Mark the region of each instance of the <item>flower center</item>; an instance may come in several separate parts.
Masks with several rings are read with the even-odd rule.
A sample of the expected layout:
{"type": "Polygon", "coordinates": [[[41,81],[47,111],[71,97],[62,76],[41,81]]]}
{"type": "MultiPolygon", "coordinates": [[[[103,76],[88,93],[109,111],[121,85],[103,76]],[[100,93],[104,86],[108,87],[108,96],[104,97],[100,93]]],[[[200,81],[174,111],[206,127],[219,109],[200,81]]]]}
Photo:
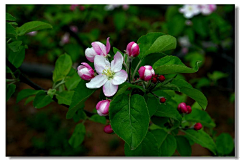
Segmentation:
{"type": "Polygon", "coordinates": [[[108,78],[108,79],[112,79],[113,78],[115,73],[112,71],[110,67],[106,69],[104,69],[102,74],[106,75],[108,78]]]}

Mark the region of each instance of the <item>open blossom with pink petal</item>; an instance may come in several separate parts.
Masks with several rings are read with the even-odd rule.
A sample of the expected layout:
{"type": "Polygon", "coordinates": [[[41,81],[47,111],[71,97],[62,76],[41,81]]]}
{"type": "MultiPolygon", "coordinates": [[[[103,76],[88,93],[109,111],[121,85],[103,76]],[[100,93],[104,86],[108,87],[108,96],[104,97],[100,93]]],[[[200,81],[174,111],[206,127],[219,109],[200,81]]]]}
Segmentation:
{"type": "Polygon", "coordinates": [[[103,92],[105,96],[110,97],[114,95],[117,91],[118,89],[118,85],[119,85],[125,82],[128,76],[126,71],[122,70],[123,58],[123,57],[120,52],[117,52],[114,57],[114,60],[110,63],[104,56],[96,55],[94,59],[94,65],[95,69],[98,74],[98,75],[93,78],[89,83],[86,83],[86,87],[89,88],[100,88],[102,85],[103,87],[103,92]]]}
{"type": "Polygon", "coordinates": [[[79,76],[83,79],[86,80],[91,80],[94,76],[94,71],[89,64],[88,64],[84,62],[82,63],[81,64],[81,65],[77,68],[79,76]]]}
{"type": "Polygon", "coordinates": [[[96,41],[97,42],[93,42],[91,43],[92,47],[91,48],[87,48],[85,51],[85,55],[87,59],[91,62],[94,62],[94,59],[96,55],[100,55],[106,57],[108,54],[110,50],[110,46],[111,48],[109,40],[110,37],[107,38],[106,47],[103,43],[96,41]]]}
{"type": "Polygon", "coordinates": [[[155,74],[154,70],[153,70],[152,66],[148,65],[144,65],[146,66],[141,66],[138,71],[141,79],[145,81],[147,81],[151,80],[152,76],[156,75],[155,74]]]}
{"type": "Polygon", "coordinates": [[[204,15],[208,15],[212,13],[212,12],[216,10],[216,8],[217,8],[215,4],[203,4],[205,5],[200,5],[200,9],[202,14],[204,15]]]}

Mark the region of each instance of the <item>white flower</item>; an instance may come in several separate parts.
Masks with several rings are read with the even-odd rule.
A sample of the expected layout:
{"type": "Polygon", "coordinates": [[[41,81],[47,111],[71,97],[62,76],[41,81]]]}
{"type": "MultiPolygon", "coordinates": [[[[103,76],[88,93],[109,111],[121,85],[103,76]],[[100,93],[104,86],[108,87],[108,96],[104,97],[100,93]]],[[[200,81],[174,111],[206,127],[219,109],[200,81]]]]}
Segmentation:
{"type": "Polygon", "coordinates": [[[180,13],[183,13],[185,18],[191,18],[196,15],[200,13],[200,9],[198,5],[194,4],[188,4],[186,5],[185,5],[181,8],[179,10],[180,13]]]}
{"type": "Polygon", "coordinates": [[[105,57],[100,55],[96,55],[94,59],[94,65],[95,69],[98,74],[98,75],[93,78],[89,83],[86,83],[86,87],[89,88],[100,88],[102,85],[103,87],[103,91],[104,95],[108,97],[112,96],[117,92],[118,86],[119,85],[125,82],[128,76],[126,72],[127,71],[122,70],[123,58],[123,57],[120,52],[117,52],[114,57],[114,60],[110,63],[105,57]]]}

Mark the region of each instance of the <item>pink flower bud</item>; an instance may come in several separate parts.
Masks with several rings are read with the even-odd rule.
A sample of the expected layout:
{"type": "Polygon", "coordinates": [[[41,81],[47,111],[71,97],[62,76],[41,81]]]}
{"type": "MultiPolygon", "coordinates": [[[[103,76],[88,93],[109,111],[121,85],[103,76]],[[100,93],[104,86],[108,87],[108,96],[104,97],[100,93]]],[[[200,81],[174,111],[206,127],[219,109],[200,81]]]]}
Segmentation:
{"type": "Polygon", "coordinates": [[[70,10],[73,11],[75,10],[78,5],[76,4],[74,4],[70,6],[70,10]]]}
{"type": "Polygon", "coordinates": [[[60,43],[60,45],[63,45],[69,43],[70,39],[70,37],[69,33],[65,33],[62,37],[60,43]]]}
{"type": "Polygon", "coordinates": [[[196,130],[200,130],[202,128],[202,124],[200,123],[196,123],[194,126],[195,131],[196,130]]]}
{"type": "Polygon", "coordinates": [[[191,106],[187,105],[186,108],[187,106],[187,114],[190,114],[192,111],[191,106]]]}
{"type": "Polygon", "coordinates": [[[108,134],[114,133],[113,132],[113,131],[110,124],[108,126],[107,124],[104,128],[104,132],[108,134]]]}
{"type": "Polygon", "coordinates": [[[70,26],[70,30],[76,33],[78,32],[78,27],[76,26],[70,26]]]}
{"type": "Polygon", "coordinates": [[[80,64],[83,64],[77,67],[79,68],[77,68],[79,76],[84,80],[88,80],[88,81],[92,79],[94,76],[94,71],[91,67],[91,66],[84,62],[80,64]]]}
{"type": "Polygon", "coordinates": [[[152,67],[148,65],[144,65],[146,66],[141,66],[139,70],[138,71],[141,79],[145,81],[147,81],[151,80],[152,76],[156,75],[155,74],[155,73],[152,67]]]}
{"type": "Polygon", "coordinates": [[[101,100],[103,101],[99,101],[96,106],[97,112],[100,116],[107,116],[109,111],[110,100],[101,100]]]}
{"type": "Polygon", "coordinates": [[[186,104],[183,102],[179,104],[178,107],[178,111],[182,113],[187,113],[188,111],[186,104]]]}
{"type": "Polygon", "coordinates": [[[132,57],[135,57],[139,55],[140,50],[138,44],[134,42],[130,42],[127,46],[126,50],[126,54],[127,54],[132,57]]]}
{"type": "Polygon", "coordinates": [[[85,8],[83,5],[80,5],[79,8],[82,12],[85,8]]]}

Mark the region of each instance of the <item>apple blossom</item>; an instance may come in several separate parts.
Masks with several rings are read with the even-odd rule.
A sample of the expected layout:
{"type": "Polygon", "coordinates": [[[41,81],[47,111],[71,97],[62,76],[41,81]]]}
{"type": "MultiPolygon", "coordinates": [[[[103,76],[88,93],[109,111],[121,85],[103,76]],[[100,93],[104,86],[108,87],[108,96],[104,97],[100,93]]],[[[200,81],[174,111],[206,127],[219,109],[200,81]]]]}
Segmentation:
{"type": "Polygon", "coordinates": [[[60,45],[63,45],[69,43],[70,39],[70,37],[69,33],[65,33],[62,37],[60,43],[60,45]]]}
{"type": "Polygon", "coordinates": [[[196,15],[200,13],[200,9],[198,5],[194,4],[187,4],[185,5],[181,8],[179,10],[180,13],[183,13],[185,18],[191,18],[196,15]]]}
{"type": "Polygon", "coordinates": [[[96,106],[97,112],[100,116],[107,116],[109,111],[110,100],[101,100],[103,101],[99,101],[96,106]]]}
{"type": "Polygon", "coordinates": [[[89,64],[88,64],[84,62],[79,66],[77,67],[79,68],[77,68],[79,76],[84,80],[91,80],[94,76],[94,71],[89,64]]]}
{"type": "Polygon", "coordinates": [[[135,57],[139,55],[140,50],[138,44],[134,42],[130,42],[127,46],[126,50],[126,54],[131,57],[135,57]]]}
{"type": "Polygon", "coordinates": [[[211,14],[215,9],[216,11],[216,5],[214,4],[203,4],[205,5],[200,5],[200,9],[202,14],[204,15],[208,15],[211,14]]]}
{"type": "Polygon", "coordinates": [[[110,63],[104,56],[96,55],[94,59],[94,66],[98,75],[93,78],[89,83],[86,83],[86,87],[89,88],[100,88],[102,85],[103,87],[103,91],[104,95],[108,97],[112,96],[116,93],[118,89],[118,85],[119,85],[125,82],[128,76],[126,71],[122,70],[123,58],[123,57],[120,52],[117,52],[114,57],[114,60],[110,63]]]}
{"type": "Polygon", "coordinates": [[[160,103],[165,103],[166,102],[166,98],[165,97],[161,97],[160,99],[160,103]]]}
{"type": "Polygon", "coordinates": [[[202,124],[200,123],[196,123],[194,126],[195,131],[196,130],[200,130],[202,128],[202,124]]]}
{"type": "Polygon", "coordinates": [[[152,76],[156,75],[155,74],[154,70],[153,69],[150,65],[144,65],[146,66],[141,66],[138,71],[141,79],[145,81],[147,81],[151,80],[152,76]]]}
{"type": "Polygon", "coordinates": [[[192,112],[191,106],[187,105],[186,108],[187,106],[187,112],[188,114],[192,112]]]}
{"type": "Polygon", "coordinates": [[[107,38],[106,46],[100,42],[96,41],[97,42],[93,42],[91,43],[92,47],[91,48],[87,48],[85,51],[85,55],[87,59],[91,62],[94,62],[94,59],[96,55],[100,55],[106,57],[108,54],[110,50],[110,46],[109,39],[110,37],[107,38]]]}
{"type": "Polygon", "coordinates": [[[111,125],[109,124],[110,125],[106,125],[104,128],[104,132],[109,134],[113,133],[113,131],[111,125]]]}
{"type": "Polygon", "coordinates": [[[162,82],[166,81],[165,80],[165,77],[162,75],[159,76],[159,81],[162,82]]]}
{"type": "Polygon", "coordinates": [[[177,109],[178,109],[179,112],[183,113],[187,113],[188,111],[187,105],[183,102],[179,104],[177,109]]]}

